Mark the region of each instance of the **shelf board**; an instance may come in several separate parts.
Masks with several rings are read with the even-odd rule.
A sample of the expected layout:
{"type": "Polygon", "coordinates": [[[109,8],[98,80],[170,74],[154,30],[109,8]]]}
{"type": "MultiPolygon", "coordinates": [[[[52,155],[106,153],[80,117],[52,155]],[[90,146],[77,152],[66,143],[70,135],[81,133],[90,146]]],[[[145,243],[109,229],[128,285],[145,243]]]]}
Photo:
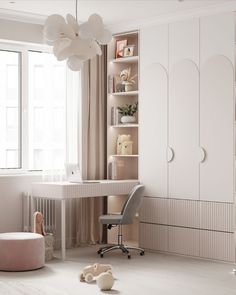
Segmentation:
{"type": "Polygon", "coordinates": [[[110,62],[115,63],[137,63],[139,59],[139,56],[133,56],[129,57],[117,58],[110,61],[110,62]]]}
{"type": "Polygon", "coordinates": [[[132,37],[136,37],[138,38],[139,31],[135,30],[133,31],[118,33],[113,35],[114,38],[127,36],[132,37]]]}
{"type": "Polygon", "coordinates": [[[136,154],[128,155],[120,155],[114,154],[110,156],[115,157],[125,157],[136,158],[140,156],[136,154]]]}
{"type": "Polygon", "coordinates": [[[124,92],[119,92],[109,93],[109,95],[118,96],[131,96],[138,95],[139,91],[138,93],[138,90],[134,91],[124,92]]]}
{"type": "Polygon", "coordinates": [[[118,125],[111,125],[111,127],[116,128],[138,128],[139,125],[137,124],[120,124],[118,125]]]}

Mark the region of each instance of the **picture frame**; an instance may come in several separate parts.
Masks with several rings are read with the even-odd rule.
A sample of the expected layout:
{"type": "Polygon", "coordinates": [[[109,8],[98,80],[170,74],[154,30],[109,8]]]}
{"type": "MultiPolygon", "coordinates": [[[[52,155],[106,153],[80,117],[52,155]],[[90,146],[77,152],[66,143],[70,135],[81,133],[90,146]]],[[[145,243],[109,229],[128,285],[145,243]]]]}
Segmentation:
{"type": "Polygon", "coordinates": [[[126,39],[122,39],[124,40],[117,40],[116,43],[116,58],[122,58],[123,56],[123,50],[126,45],[127,47],[127,44],[128,40],[126,39]]]}
{"type": "Polygon", "coordinates": [[[128,46],[124,46],[123,51],[123,57],[129,57],[134,56],[134,49],[135,45],[126,45],[128,46]]]}

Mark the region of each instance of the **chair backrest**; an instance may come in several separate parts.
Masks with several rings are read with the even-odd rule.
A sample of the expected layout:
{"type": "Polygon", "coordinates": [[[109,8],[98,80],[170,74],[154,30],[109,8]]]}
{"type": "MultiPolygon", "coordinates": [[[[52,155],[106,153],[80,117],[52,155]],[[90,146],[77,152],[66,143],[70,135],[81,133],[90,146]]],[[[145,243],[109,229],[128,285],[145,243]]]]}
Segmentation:
{"type": "Polygon", "coordinates": [[[133,219],[138,211],[141,205],[141,203],[144,191],[144,186],[142,185],[136,185],[131,191],[129,194],[128,198],[124,205],[121,213],[122,217],[121,223],[119,224],[131,224],[133,221],[133,219]]]}

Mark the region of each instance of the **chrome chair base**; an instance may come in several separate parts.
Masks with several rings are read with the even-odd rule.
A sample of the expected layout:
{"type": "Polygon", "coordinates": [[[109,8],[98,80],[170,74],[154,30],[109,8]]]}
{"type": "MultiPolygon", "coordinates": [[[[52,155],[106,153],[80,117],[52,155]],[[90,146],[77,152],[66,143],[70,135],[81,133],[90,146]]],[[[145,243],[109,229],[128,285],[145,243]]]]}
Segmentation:
{"type": "Polygon", "coordinates": [[[96,252],[101,255],[100,256],[102,259],[104,255],[104,254],[110,252],[114,250],[120,250],[125,254],[126,254],[128,259],[132,258],[131,257],[129,249],[130,250],[134,250],[139,251],[139,253],[142,257],[145,253],[144,249],[138,247],[128,246],[127,246],[123,244],[119,244],[117,245],[111,245],[103,247],[102,247],[96,252]]]}

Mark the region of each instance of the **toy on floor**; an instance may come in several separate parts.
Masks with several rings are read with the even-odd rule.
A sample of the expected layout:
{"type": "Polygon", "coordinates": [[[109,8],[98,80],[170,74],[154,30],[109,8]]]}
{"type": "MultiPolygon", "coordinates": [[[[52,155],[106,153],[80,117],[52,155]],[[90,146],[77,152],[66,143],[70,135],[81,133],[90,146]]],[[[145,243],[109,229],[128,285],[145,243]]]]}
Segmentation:
{"type": "Polygon", "coordinates": [[[100,290],[106,291],[111,289],[113,287],[114,283],[114,279],[111,273],[107,272],[104,272],[100,274],[97,278],[97,284],[100,290]]]}
{"type": "Polygon", "coordinates": [[[103,264],[95,263],[95,264],[87,266],[83,269],[83,271],[80,275],[80,281],[82,282],[86,282],[88,283],[92,281],[98,276],[102,273],[108,273],[112,275],[112,270],[111,265],[107,264],[103,264]]]}
{"type": "Polygon", "coordinates": [[[34,215],[34,225],[33,232],[35,233],[42,234],[40,235],[46,236],[46,234],[44,228],[44,218],[42,213],[40,212],[35,212],[34,215]]]}
{"type": "Polygon", "coordinates": [[[49,260],[53,259],[53,248],[54,238],[52,234],[51,233],[47,233],[45,232],[44,223],[44,217],[42,213],[37,211],[37,212],[34,213],[34,221],[33,232],[41,235],[44,236],[45,244],[45,260],[47,261],[51,261],[49,260]]]}

